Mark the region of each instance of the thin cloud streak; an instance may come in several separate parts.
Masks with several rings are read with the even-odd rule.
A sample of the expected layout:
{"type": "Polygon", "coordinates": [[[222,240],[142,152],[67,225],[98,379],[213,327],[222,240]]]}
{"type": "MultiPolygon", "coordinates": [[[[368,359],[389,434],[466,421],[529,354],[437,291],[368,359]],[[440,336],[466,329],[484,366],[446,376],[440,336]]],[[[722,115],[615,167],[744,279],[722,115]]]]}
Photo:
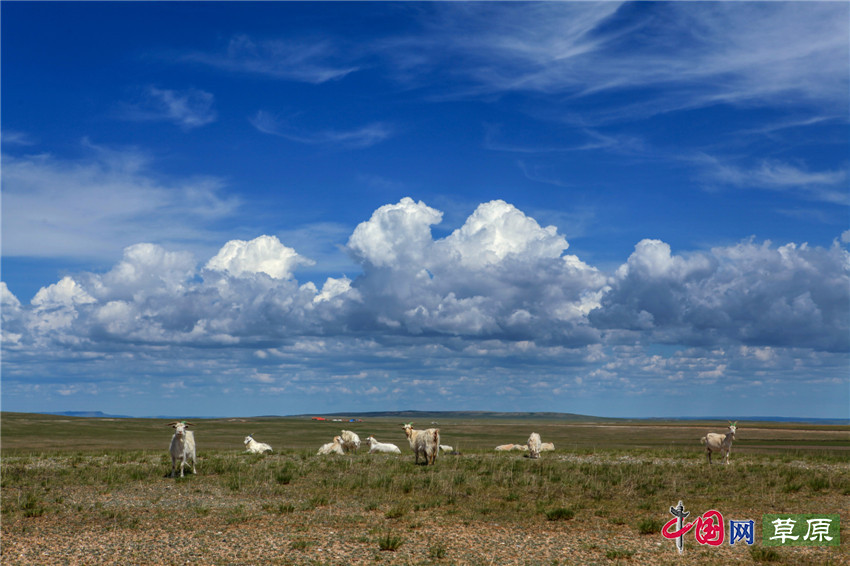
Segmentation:
{"type": "Polygon", "coordinates": [[[263,133],[280,137],[299,143],[311,145],[336,145],[349,148],[359,149],[371,147],[388,139],[394,134],[392,127],[383,123],[373,123],[358,129],[345,131],[331,130],[325,130],[307,133],[294,131],[286,125],[278,118],[265,111],[261,110],[248,121],[258,130],[263,133]]]}
{"type": "Polygon", "coordinates": [[[214,96],[210,93],[197,89],[189,89],[180,91],[149,86],[145,90],[141,101],[124,105],[118,112],[119,117],[126,120],[139,121],[165,121],[172,122],[186,130],[197,128],[215,122],[217,118],[217,114],[214,108],[214,96]]]}
{"type": "Polygon", "coordinates": [[[246,35],[236,35],[230,39],[224,52],[196,52],[180,54],[177,59],[181,61],[201,64],[231,72],[260,75],[275,79],[318,84],[341,79],[359,69],[356,65],[335,64],[334,60],[346,58],[341,55],[342,50],[336,47],[328,39],[314,40],[256,40],[246,35]]]}
{"type": "MultiPolygon", "coordinates": [[[[451,73],[469,82],[465,95],[522,91],[585,98],[594,94],[639,91],[634,103],[589,111],[583,118],[597,123],[626,120],[679,110],[699,108],[720,104],[757,105],[779,101],[796,105],[825,104],[838,108],[845,103],[848,85],[847,6],[843,4],[798,5],[791,3],[740,4],[712,3],[621,4],[547,3],[495,10],[485,5],[446,6],[429,42],[444,45],[445,56],[456,60],[451,73]],[[457,20],[470,32],[458,33],[457,20]],[[628,24],[618,18],[628,11],[628,24]],[[688,43],[681,45],[677,38],[688,37],[688,43]],[[454,18],[462,10],[464,19],[454,18]]],[[[412,41],[409,51],[421,57],[407,60],[426,70],[435,66],[412,41]]]]}

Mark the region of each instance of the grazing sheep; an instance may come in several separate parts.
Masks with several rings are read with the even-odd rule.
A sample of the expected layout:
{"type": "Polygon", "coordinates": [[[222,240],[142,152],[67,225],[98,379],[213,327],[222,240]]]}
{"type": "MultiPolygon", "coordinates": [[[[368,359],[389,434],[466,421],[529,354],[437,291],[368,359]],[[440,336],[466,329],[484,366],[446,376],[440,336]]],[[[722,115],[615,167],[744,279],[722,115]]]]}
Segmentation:
{"type": "Polygon", "coordinates": [[[554,444],[552,443],[543,443],[542,442],[540,451],[542,452],[547,451],[554,451],[554,444]]]}
{"type": "Polygon", "coordinates": [[[724,434],[713,433],[709,433],[705,436],[701,438],[701,442],[706,446],[706,451],[709,465],[711,463],[711,452],[720,452],[724,457],[724,461],[728,466],[729,455],[731,451],[732,442],[735,438],[737,422],[730,422],[728,432],[724,434]]]}
{"type": "Polygon", "coordinates": [[[442,443],[439,447],[440,450],[444,452],[450,453],[454,450],[452,446],[448,445],[442,445],[442,443]]]}
{"type": "Polygon", "coordinates": [[[172,461],[172,469],[170,477],[175,477],[177,460],[180,460],[180,478],[184,477],[184,468],[187,464],[187,459],[191,459],[192,474],[195,474],[196,447],[193,432],[186,429],[193,424],[184,421],[179,422],[173,422],[166,425],[174,428],[175,430],[170,443],[170,453],[172,461]]]}
{"type": "Polygon", "coordinates": [[[361,444],[360,438],[356,433],[346,430],[342,430],[340,436],[342,440],[342,445],[345,452],[353,451],[356,453],[359,448],[361,444]]]}
{"type": "Polygon", "coordinates": [[[527,442],[528,451],[529,453],[528,457],[535,459],[539,458],[541,447],[542,442],[539,434],[534,431],[530,436],[527,442]]]}
{"type": "Polygon", "coordinates": [[[401,454],[400,449],[396,445],[389,443],[382,443],[377,441],[373,436],[369,436],[367,440],[370,446],[369,453],[386,453],[401,454]]]}
{"type": "Polygon", "coordinates": [[[253,439],[252,434],[245,437],[244,443],[246,446],[246,451],[253,454],[261,454],[267,452],[272,452],[273,450],[271,446],[265,443],[258,442],[253,439]]]}
{"type": "Polygon", "coordinates": [[[332,443],[327,443],[320,447],[316,455],[321,455],[336,454],[343,455],[344,451],[342,445],[342,440],[340,436],[335,436],[332,443]]]}
{"type": "Polygon", "coordinates": [[[440,440],[439,429],[433,428],[422,430],[414,430],[411,423],[403,424],[403,429],[414,452],[416,465],[418,464],[420,455],[424,457],[425,461],[425,465],[433,465],[438,455],[440,440]]]}

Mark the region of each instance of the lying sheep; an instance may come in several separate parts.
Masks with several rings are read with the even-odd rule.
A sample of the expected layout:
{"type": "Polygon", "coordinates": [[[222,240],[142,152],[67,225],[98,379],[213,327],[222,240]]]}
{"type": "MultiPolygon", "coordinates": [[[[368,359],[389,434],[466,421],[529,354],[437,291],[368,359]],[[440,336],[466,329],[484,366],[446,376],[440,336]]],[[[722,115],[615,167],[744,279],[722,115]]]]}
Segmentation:
{"type": "Polygon", "coordinates": [[[522,444],[506,444],[504,445],[500,445],[495,448],[496,451],[527,451],[529,446],[522,444]]]}
{"type": "Polygon", "coordinates": [[[541,452],[548,451],[554,451],[555,448],[553,443],[542,443],[541,446],[541,452]]]}
{"type": "Polygon", "coordinates": [[[340,436],[334,436],[333,442],[325,444],[318,449],[317,455],[321,455],[336,454],[343,455],[344,451],[342,445],[342,440],[340,436]]]}
{"type": "Polygon", "coordinates": [[[382,443],[377,441],[373,436],[369,436],[367,440],[370,446],[369,454],[378,453],[384,453],[401,454],[400,449],[396,445],[389,443],[382,443]]]}
{"type": "Polygon", "coordinates": [[[244,443],[246,446],[246,452],[254,454],[262,454],[266,452],[272,452],[273,450],[269,444],[263,443],[257,441],[253,439],[252,434],[245,437],[244,443]]]}

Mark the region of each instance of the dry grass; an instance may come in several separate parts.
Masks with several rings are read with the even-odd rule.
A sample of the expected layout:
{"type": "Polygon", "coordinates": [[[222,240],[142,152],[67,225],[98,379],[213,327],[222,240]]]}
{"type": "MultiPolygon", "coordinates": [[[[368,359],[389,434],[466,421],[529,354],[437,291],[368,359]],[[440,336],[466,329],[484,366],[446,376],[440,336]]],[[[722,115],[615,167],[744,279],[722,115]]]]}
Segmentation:
{"type": "Polygon", "coordinates": [[[769,512],[845,513],[841,539],[848,540],[846,511],[850,493],[847,428],[809,427],[803,436],[795,428],[751,424],[746,430],[753,445],[736,441],[730,466],[707,466],[697,439],[709,428],[689,423],[620,425],[616,442],[610,441],[610,427],[550,422],[440,422],[443,438],[463,451],[462,456],[441,456],[434,467],[417,466],[396,421],[339,424],[275,418],[250,422],[202,421],[195,425],[199,451],[198,475],[169,479],[170,463],[166,451],[171,432],[157,421],[112,421],[3,414],[2,483],[2,564],[417,564],[750,564],[768,559],[777,564],[850,564],[848,546],[821,549],[779,548],[769,556],[759,552],[760,531],[753,546],[701,547],[690,537],[683,558],[655,527],[669,519],[668,507],[681,499],[695,515],[716,508],[728,519],[756,519],[769,512]],[[400,445],[403,456],[370,455],[315,457],[315,449],[342,427],[400,445]],[[497,454],[490,449],[499,443],[522,440],[533,429],[558,448],[534,462],[517,453],[497,454]],[[63,445],[35,452],[25,449],[22,434],[37,421],[42,439],[62,428],[63,445]],[[250,431],[279,450],[268,457],[243,454],[241,441],[250,431]]]}

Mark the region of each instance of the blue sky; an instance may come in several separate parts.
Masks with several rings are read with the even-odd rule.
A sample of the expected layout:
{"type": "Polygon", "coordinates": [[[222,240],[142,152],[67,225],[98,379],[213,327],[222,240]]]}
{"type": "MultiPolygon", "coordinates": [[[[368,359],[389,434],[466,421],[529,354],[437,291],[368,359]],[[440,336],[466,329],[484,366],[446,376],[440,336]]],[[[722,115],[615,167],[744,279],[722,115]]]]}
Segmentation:
{"type": "Polygon", "coordinates": [[[724,416],[850,417],[850,228],[848,178],[850,163],[850,5],[842,2],[517,3],[145,2],[5,2],[2,7],[2,409],[9,411],[99,410],[123,415],[249,415],[398,409],[552,411],[627,417],[724,416]]]}

